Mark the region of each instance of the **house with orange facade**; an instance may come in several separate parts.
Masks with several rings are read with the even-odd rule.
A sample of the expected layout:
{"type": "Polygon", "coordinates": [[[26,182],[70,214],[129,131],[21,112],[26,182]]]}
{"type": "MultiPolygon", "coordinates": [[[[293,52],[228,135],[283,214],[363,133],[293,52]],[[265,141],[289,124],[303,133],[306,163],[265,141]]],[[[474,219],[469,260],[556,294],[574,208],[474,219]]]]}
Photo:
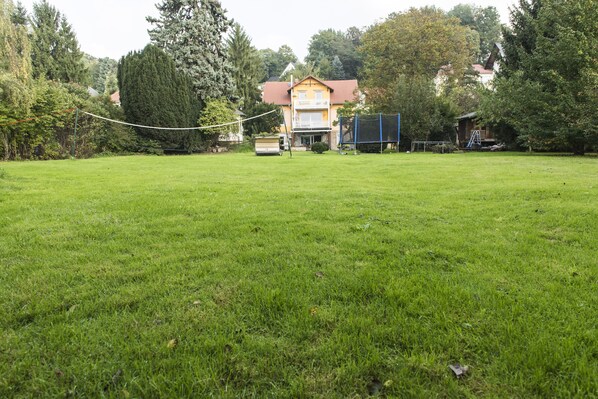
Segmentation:
{"type": "Polygon", "coordinates": [[[332,149],[336,149],[339,141],[339,127],[334,122],[338,120],[338,110],[346,102],[359,101],[358,85],[357,80],[321,80],[311,75],[303,79],[293,82],[265,82],[263,89],[262,98],[263,102],[279,105],[283,109],[285,123],[280,126],[280,133],[288,132],[291,140],[291,144],[294,150],[309,150],[315,142],[326,142],[332,149]]]}

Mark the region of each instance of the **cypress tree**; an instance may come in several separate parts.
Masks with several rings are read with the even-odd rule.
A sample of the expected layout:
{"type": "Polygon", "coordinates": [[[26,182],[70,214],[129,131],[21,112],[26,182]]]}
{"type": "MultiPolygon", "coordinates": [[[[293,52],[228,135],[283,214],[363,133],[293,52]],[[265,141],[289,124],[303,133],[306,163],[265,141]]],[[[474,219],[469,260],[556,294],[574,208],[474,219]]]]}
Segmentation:
{"type": "MultiPolygon", "coordinates": [[[[148,45],[140,52],[133,52],[120,60],[117,73],[122,105],[127,122],[137,124],[149,126],[181,128],[194,126],[199,116],[199,104],[193,93],[191,81],[188,77],[177,71],[174,62],[168,55],[158,48],[152,45],[148,45]]],[[[157,141],[162,149],[169,148],[184,149],[190,151],[197,149],[199,144],[199,134],[193,131],[156,130],[152,129],[137,128],[138,134],[144,139],[157,141]]]]}

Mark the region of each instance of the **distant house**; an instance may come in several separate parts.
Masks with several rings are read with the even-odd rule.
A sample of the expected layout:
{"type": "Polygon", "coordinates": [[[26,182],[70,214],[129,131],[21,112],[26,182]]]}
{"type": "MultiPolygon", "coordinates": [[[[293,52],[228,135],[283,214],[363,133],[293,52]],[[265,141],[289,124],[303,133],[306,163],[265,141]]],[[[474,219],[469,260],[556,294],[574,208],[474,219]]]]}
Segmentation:
{"type": "Polygon", "coordinates": [[[475,73],[477,74],[479,83],[486,87],[490,87],[491,85],[492,80],[494,79],[495,73],[492,69],[486,69],[483,65],[479,64],[473,64],[472,67],[475,73]]]}
{"type": "Polygon", "coordinates": [[[299,81],[293,82],[266,82],[263,87],[263,102],[279,105],[283,109],[285,124],[280,125],[280,131],[283,135],[286,128],[290,136],[292,147],[296,150],[310,150],[312,145],[316,142],[326,142],[332,149],[336,149],[339,141],[339,128],[332,123],[338,119],[337,111],[347,101],[351,102],[359,99],[357,80],[321,80],[313,76],[309,76],[299,81]]]}
{"type": "Polygon", "coordinates": [[[237,125],[229,125],[228,128],[229,132],[224,134],[220,134],[218,141],[221,144],[238,144],[242,143],[244,138],[243,135],[244,130],[243,129],[242,120],[245,115],[242,111],[236,110],[235,114],[237,121],[237,125]]]}
{"type": "Polygon", "coordinates": [[[117,91],[111,95],[110,98],[111,102],[118,106],[121,106],[120,95],[120,93],[121,92],[117,91]]]}
{"type": "MultiPolygon", "coordinates": [[[[496,43],[486,63],[482,64],[472,64],[472,69],[477,76],[478,82],[488,88],[492,88],[492,82],[500,69],[500,62],[504,57],[504,51],[502,45],[498,43],[496,43]]],[[[452,72],[451,65],[447,65],[440,68],[436,77],[435,78],[435,82],[437,93],[441,93],[442,85],[445,83],[452,72]]]]}

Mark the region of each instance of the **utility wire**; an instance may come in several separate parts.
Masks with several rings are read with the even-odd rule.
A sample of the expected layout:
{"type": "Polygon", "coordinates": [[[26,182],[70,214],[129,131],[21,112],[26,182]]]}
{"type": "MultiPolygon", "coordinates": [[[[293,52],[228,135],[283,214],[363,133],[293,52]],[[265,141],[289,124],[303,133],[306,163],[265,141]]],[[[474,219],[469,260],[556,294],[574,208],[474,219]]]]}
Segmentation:
{"type": "Polygon", "coordinates": [[[202,130],[220,127],[235,125],[251,120],[256,119],[275,112],[278,112],[278,110],[273,110],[268,112],[252,117],[238,121],[231,122],[217,125],[183,128],[178,128],[158,127],[141,125],[124,122],[107,118],[83,111],[81,112],[83,113],[96,118],[107,121],[115,123],[134,127],[158,130],[182,131],[195,130],[202,130]]]}

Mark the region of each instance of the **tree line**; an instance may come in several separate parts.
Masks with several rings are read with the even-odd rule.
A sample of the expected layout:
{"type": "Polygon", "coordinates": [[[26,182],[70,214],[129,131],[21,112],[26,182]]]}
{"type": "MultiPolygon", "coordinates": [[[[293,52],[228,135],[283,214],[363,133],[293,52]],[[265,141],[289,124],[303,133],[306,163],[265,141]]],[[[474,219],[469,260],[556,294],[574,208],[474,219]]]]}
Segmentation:
{"type": "MultiPolygon", "coordinates": [[[[30,16],[20,3],[15,4],[10,0],[0,0],[0,159],[55,159],[68,157],[73,151],[73,127],[76,116],[74,110],[80,108],[107,118],[122,119],[122,110],[112,105],[106,97],[92,99],[87,90],[91,77],[72,27],[61,13],[45,0],[35,4],[30,16]]],[[[129,129],[96,120],[80,114],[79,122],[81,134],[76,147],[76,156],[88,157],[101,152],[117,152],[133,150],[135,146],[135,133],[129,129]]]]}
{"type": "MultiPolygon", "coordinates": [[[[496,127],[500,139],[516,147],[540,150],[570,150],[581,154],[596,144],[597,69],[596,8],[591,0],[519,0],[511,15],[511,26],[501,26],[497,8],[460,4],[447,12],[434,7],[415,8],[388,15],[385,19],[368,27],[352,27],[345,30],[323,29],[312,36],[306,57],[302,63],[287,44],[276,50],[255,48],[244,28],[228,18],[218,0],[163,0],[157,4],[158,18],[147,17],[151,42],[144,50],[131,52],[117,61],[107,58],[97,59],[81,53],[76,36],[66,18],[46,0],[35,3],[31,15],[17,2],[0,0],[0,155],[1,159],[63,158],[72,154],[74,107],[99,115],[136,124],[178,128],[227,122],[235,118],[234,110],[251,117],[277,108],[261,102],[259,86],[262,82],[315,75],[323,79],[358,79],[367,103],[347,103],[340,113],[381,112],[402,114],[404,140],[452,140],[457,115],[476,111],[481,121],[496,127]],[[484,63],[496,43],[502,41],[504,50],[500,73],[490,88],[482,86],[471,63],[484,63]],[[120,88],[122,108],[113,106],[106,96],[120,88]],[[91,86],[103,96],[89,97],[86,87],[91,86]],[[289,62],[295,69],[283,74],[289,62]]],[[[207,150],[228,127],[205,131],[134,129],[95,119],[80,114],[80,136],[74,154],[87,157],[102,152],[145,151],[158,153],[168,148],[188,152],[207,150]]],[[[278,127],[279,114],[245,123],[248,135],[273,130],[278,127]]]]}

